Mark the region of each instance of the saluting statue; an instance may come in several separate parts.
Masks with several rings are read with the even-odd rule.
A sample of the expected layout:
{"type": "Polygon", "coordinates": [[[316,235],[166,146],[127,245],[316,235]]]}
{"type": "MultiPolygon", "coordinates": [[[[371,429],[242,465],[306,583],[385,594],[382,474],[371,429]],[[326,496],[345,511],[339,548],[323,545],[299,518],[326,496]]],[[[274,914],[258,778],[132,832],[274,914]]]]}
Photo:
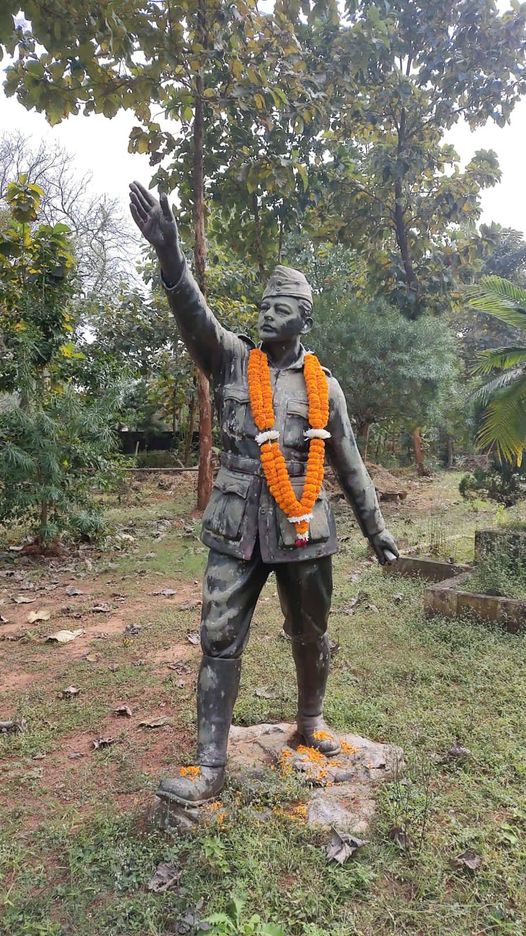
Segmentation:
{"type": "Polygon", "coordinates": [[[323,704],[329,667],[329,644],[326,632],[332,592],[332,556],[338,548],[333,514],[322,486],[325,453],[329,459],[360,526],[382,565],[399,556],[395,543],[385,526],[373,485],[359,453],[351,426],[343,393],[334,377],[300,341],[312,326],[312,291],[302,272],[279,265],[268,281],[260,306],[258,320],[260,345],[223,327],[210,310],[187,265],[180,246],[176,222],[165,194],[158,200],[139,183],[131,183],[130,212],[143,235],[156,250],[167,295],[189,354],[211,381],[221,434],[220,466],[203,519],[202,540],[210,549],[204,580],[201,626],[202,661],[198,681],[198,747],[195,773],[161,780],[157,796],[193,807],[215,798],[223,789],[230,724],[239,685],[241,661],[257,599],[271,571],[275,573],[278,592],[297,673],[298,695],[297,730],[304,743],[331,757],[340,751],[339,741],[323,720],[323,704]]]}

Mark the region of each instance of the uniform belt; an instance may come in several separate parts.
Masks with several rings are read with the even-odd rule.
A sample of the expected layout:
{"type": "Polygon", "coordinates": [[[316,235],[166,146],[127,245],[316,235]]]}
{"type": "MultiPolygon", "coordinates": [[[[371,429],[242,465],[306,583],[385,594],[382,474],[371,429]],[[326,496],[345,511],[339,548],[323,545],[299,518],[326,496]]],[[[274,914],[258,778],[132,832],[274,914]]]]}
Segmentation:
{"type": "MultiPolygon", "coordinates": [[[[260,459],[256,459],[241,455],[225,452],[220,452],[220,463],[223,467],[251,475],[258,475],[262,473],[262,469],[260,459]]],[[[306,462],[292,461],[286,461],[287,469],[290,477],[301,477],[305,475],[306,469],[306,462]]]]}

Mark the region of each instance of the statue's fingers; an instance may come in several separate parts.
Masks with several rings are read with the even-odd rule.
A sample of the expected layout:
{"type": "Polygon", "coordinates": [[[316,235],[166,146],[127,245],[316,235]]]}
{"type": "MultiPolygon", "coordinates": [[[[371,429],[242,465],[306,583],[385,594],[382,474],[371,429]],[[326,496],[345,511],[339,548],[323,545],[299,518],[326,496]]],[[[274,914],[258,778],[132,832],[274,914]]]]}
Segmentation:
{"type": "Polygon", "coordinates": [[[156,200],[152,193],[147,190],[140,182],[134,181],[130,186],[131,190],[136,192],[142,199],[146,207],[154,207],[156,200]]]}
{"type": "Polygon", "coordinates": [[[145,196],[144,192],[142,192],[137,188],[131,191],[132,196],[136,199],[136,203],[148,214],[152,211],[153,205],[145,196]]]}
{"type": "Polygon", "coordinates": [[[134,219],[137,223],[144,224],[148,218],[148,214],[136,200],[132,197],[130,200],[130,210],[134,219]]]}
{"type": "Polygon", "coordinates": [[[130,212],[134,221],[141,230],[143,228],[144,222],[135,206],[132,204],[130,204],[130,212]]]}
{"type": "Polygon", "coordinates": [[[160,203],[164,218],[169,221],[173,221],[175,220],[171,209],[169,204],[167,195],[163,192],[160,196],[160,203]]]}

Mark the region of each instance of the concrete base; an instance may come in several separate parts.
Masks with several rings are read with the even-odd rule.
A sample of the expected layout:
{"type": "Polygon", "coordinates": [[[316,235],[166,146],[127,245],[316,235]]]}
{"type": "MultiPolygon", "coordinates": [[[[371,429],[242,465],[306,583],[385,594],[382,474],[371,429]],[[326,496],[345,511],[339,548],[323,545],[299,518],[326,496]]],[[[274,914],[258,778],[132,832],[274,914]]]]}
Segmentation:
{"type": "Polygon", "coordinates": [[[382,567],[384,574],[408,576],[416,576],[424,579],[428,581],[439,582],[457,576],[462,573],[470,570],[470,566],[462,564],[455,564],[440,560],[429,558],[405,557],[401,557],[396,561],[391,564],[387,564],[382,567]]]}
{"type": "Polygon", "coordinates": [[[497,623],[510,633],[517,633],[526,627],[526,602],[507,598],[474,593],[462,590],[471,573],[466,573],[427,588],[424,594],[424,610],[427,616],[439,615],[449,618],[455,618],[470,613],[480,620],[497,623]]]}
{"type": "MultiPolygon", "coordinates": [[[[236,778],[261,782],[266,770],[281,771],[284,776],[293,772],[305,785],[305,806],[294,812],[294,816],[315,827],[353,833],[363,836],[367,834],[376,808],[375,788],[379,782],[393,779],[401,774],[404,766],[403,753],[400,748],[375,742],[352,734],[341,735],[343,752],[335,758],[326,758],[311,749],[298,746],[295,725],[280,723],[231,728],[229,747],[229,774],[236,778]]],[[[188,832],[195,828],[196,824],[209,823],[217,813],[219,803],[189,809],[159,801],[153,816],[154,825],[165,830],[188,832]]],[[[283,802],[283,810],[287,812],[287,803],[283,802]]]]}

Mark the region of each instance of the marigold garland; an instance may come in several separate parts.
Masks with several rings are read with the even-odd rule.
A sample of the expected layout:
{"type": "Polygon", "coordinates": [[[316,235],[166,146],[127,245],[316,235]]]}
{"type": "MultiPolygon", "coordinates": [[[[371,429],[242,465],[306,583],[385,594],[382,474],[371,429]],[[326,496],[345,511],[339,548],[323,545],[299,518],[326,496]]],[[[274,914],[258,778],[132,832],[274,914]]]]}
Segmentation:
{"type": "Polygon", "coordinates": [[[277,434],[273,428],[275,419],[270,372],[267,356],[261,349],[254,349],[250,352],[248,366],[248,378],[249,394],[253,418],[261,434],[257,439],[260,444],[260,453],[262,465],[269,490],[280,508],[294,524],[297,536],[296,546],[304,546],[308,540],[311,512],[320,493],[324,475],[325,439],[331,435],[325,431],[329,416],[328,381],[316,356],[310,353],[305,355],[304,372],[308,401],[308,417],[310,429],[306,434],[309,439],[309,450],[303,491],[299,501],[291,484],[285,459],[277,440],[277,434]]]}

